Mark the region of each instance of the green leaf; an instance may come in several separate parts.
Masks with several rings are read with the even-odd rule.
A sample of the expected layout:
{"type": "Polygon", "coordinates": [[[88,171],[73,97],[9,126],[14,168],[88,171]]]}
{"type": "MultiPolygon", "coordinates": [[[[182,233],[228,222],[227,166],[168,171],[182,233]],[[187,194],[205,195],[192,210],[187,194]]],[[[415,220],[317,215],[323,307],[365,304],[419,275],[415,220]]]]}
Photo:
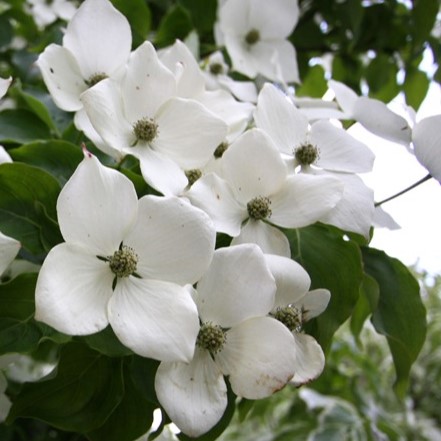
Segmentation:
{"type": "Polygon", "coordinates": [[[111,0],[113,4],[119,11],[125,15],[130,24],[134,41],[134,46],[137,46],[147,39],[151,26],[151,13],[148,6],[144,0],[111,0]]]}
{"type": "Polygon", "coordinates": [[[398,67],[393,58],[380,52],[368,65],[365,73],[369,88],[369,95],[374,98],[387,102],[393,99],[399,92],[399,88],[397,82],[398,67]]]}
{"type": "Polygon", "coordinates": [[[56,427],[66,431],[89,432],[102,426],[110,415],[122,400],[124,390],[121,361],[117,359],[107,358],[78,343],[71,343],[61,348],[60,359],[55,375],[35,383],[25,383],[15,400],[8,416],[8,423],[12,422],[19,417],[34,418],[42,420],[56,427]]]}
{"type": "Polygon", "coordinates": [[[75,145],[65,141],[53,140],[47,141],[37,141],[8,151],[14,161],[26,163],[40,168],[46,171],[56,178],[62,187],[66,183],[84,157],[80,148],[75,145]]]}
{"type": "Polygon", "coordinates": [[[62,240],[56,220],[56,201],[61,187],[53,176],[38,168],[20,163],[6,163],[0,165],[0,231],[20,241],[25,250],[36,256],[46,253],[51,248],[62,240]]]}
{"type": "Polygon", "coordinates": [[[12,318],[21,321],[26,321],[33,316],[35,309],[34,295],[37,277],[37,273],[26,273],[20,275],[8,282],[0,285],[0,318],[12,318]]]}
{"type": "Polygon", "coordinates": [[[147,399],[136,386],[130,374],[129,369],[125,365],[124,374],[124,395],[122,400],[111,414],[103,426],[86,434],[91,441],[133,441],[146,433],[153,423],[153,412],[156,406],[147,399]]]}
{"type": "Polygon", "coordinates": [[[21,85],[19,81],[14,83],[14,86],[9,90],[9,94],[16,99],[21,100],[28,110],[32,112],[55,133],[57,133],[57,129],[51,118],[50,114],[48,110],[43,103],[36,98],[22,90],[21,85]]]}
{"type": "Polygon", "coordinates": [[[341,3],[336,3],[336,11],[340,18],[347,28],[351,30],[351,36],[354,43],[351,45],[353,46],[357,40],[357,38],[360,33],[360,29],[363,18],[365,8],[363,8],[360,0],[352,0],[351,2],[341,3]]]}
{"type": "Polygon", "coordinates": [[[0,16],[0,51],[6,49],[10,44],[14,35],[13,29],[11,24],[9,18],[5,16],[0,16]]]}
{"type": "Polygon", "coordinates": [[[379,297],[379,288],[375,279],[365,274],[360,289],[360,295],[350,320],[350,328],[359,345],[361,344],[359,337],[366,319],[376,310],[379,297]]]}
{"type": "Polygon", "coordinates": [[[24,85],[22,89],[20,82],[16,81],[13,88],[11,88],[10,93],[18,102],[20,108],[23,108],[32,112],[51,130],[51,133],[57,137],[61,137],[61,132],[72,122],[72,114],[62,110],[55,105],[50,94],[38,88],[27,85],[24,85]]]}
{"type": "Polygon", "coordinates": [[[333,57],[332,66],[332,79],[342,82],[354,90],[357,94],[361,94],[360,85],[360,80],[362,75],[363,67],[360,61],[357,59],[352,58],[348,56],[342,55],[341,56],[337,54],[333,57]]]}
{"type": "Polygon", "coordinates": [[[159,404],[156,395],[154,384],[155,375],[160,362],[158,361],[134,355],[132,360],[131,369],[131,374],[134,382],[138,390],[153,403],[159,408],[159,404]]]}
{"type": "Polygon", "coordinates": [[[130,355],[134,353],[122,344],[118,339],[112,330],[111,326],[107,326],[105,329],[100,332],[88,336],[82,337],[87,344],[87,345],[99,352],[110,357],[118,357],[130,355]]]}
{"type": "Polygon", "coordinates": [[[415,69],[410,69],[406,71],[405,80],[403,86],[404,91],[407,105],[411,106],[417,111],[425,97],[429,88],[430,83],[429,79],[425,73],[419,70],[415,69]]]}
{"type": "Polygon", "coordinates": [[[41,334],[36,324],[31,321],[25,321],[25,322],[9,318],[2,318],[0,321],[0,354],[15,353],[29,353],[36,349],[39,343],[41,336],[41,334]]]}
{"type": "Polygon", "coordinates": [[[386,336],[393,359],[396,372],[396,381],[394,387],[397,394],[403,397],[407,388],[410,370],[422,347],[426,334],[426,318],[425,309],[420,296],[420,292],[418,283],[406,267],[398,260],[390,257],[380,250],[368,248],[362,248],[365,271],[377,281],[380,291],[378,306],[373,315],[372,322],[377,332],[386,336]]]}
{"type": "Polygon", "coordinates": [[[34,312],[34,297],[36,278],[36,274],[24,274],[5,284],[0,284],[0,354],[30,352],[37,347],[40,337],[40,332],[33,323],[28,323],[34,312]]]}
{"type": "Polygon", "coordinates": [[[304,96],[320,98],[324,95],[328,88],[327,86],[327,82],[325,78],[325,72],[322,66],[316,65],[309,69],[307,74],[305,78],[304,78],[300,87],[296,89],[296,96],[304,96]]]}
{"type": "Polygon", "coordinates": [[[155,44],[160,47],[171,45],[178,39],[184,40],[185,38],[193,28],[191,18],[187,10],[178,4],[169,10],[163,17],[159,25],[155,39],[155,44]]]}
{"type": "Polygon", "coordinates": [[[50,131],[46,124],[36,117],[34,113],[26,110],[18,109],[7,109],[0,113],[0,142],[7,143],[15,143],[22,144],[40,139],[46,139],[50,138],[50,131]]]}
{"type": "Polygon", "coordinates": [[[34,322],[30,321],[34,313],[35,308],[34,297],[37,273],[29,273],[20,275],[8,282],[0,285],[0,354],[19,352],[18,353],[30,352],[35,349],[38,345],[41,335],[40,331],[34,322]]]}
{"type": "Polygon", "coordinates": [[[181,4],[188,10],[192,18],[192,22],[197,31],[200,36],[207,33],[211,34],[214,24],[216,20],[217,10],[217,0],[181,0],[181,4]]]}
{"type": "Polygon", "coordinates": [[[50,326],[42,322],[35,322],[37,326],[40,331],[41,335],[40,343],[48,341],[57,344],[63,344],[67,343],[71,341],[73,337],[62,333],[56,330],[50,326]]]}
{"type": "Polygon", "coordinates": [[[440,7],[439,0],[415,0],[412,12],[413,20],[414,25],[412,29],[413,39],[413,44],[417,46],[423,43],[428,38],[435,23],[438,11],[440,7]]]}
{"type": "Polygon", "coordinates": [[[12,52],[11,61],[16,70],[14,77],[20,77],[24,81],[30,83],[41,80],[41,74],[38,68],[35,63],[38,57],[36,53],[29,52],[27,48],[12,52]]]}
{"type": "Polygon", "coordinates": [[[286,231],[291,247],[292,258],[302,265],[310,275],[312,282],[311,289],[325,288],[331,291],[331,299],[326,311],[308,324],[307,329],[318,341],[325,351],[330,344],[333,335],[338,328],[351,314],[359,298],[359,289],[363,279],[361,256],[358,245],[351,241],[344,240],[342,236],[335,233],[335,231],[322,225],[314,225],[309,227],[286,231]]]}

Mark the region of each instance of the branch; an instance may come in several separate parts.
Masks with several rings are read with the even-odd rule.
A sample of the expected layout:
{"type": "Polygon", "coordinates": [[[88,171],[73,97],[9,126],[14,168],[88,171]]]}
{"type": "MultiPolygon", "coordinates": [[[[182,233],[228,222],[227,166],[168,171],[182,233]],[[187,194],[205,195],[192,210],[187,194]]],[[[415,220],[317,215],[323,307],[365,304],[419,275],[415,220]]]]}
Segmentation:
{"type": "Polygon", "coordinates": [[[377,207],[402,195],[423,183],[433,177],[429,173],[428,175],[424,177],[415,183],[401,191],[379,202],[375,203],[375,207],[377,207]]]}

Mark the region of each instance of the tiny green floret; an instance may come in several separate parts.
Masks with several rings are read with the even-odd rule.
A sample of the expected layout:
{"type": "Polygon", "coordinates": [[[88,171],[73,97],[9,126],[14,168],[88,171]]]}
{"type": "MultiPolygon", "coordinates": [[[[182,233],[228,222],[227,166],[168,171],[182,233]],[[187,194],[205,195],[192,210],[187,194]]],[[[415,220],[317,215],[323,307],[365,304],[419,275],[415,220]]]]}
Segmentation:
{"type": "Polygon", "coordinates": [[[192,185],[200,178],[201,178],[202,174],[201,170],[197,169],[193,169],[185,171],[185,174],[188,180],[188,184],[191,186],[192,185]]]}
{"type": "Polygon", "coordinates": [[[224,70],[223,65],[220,63],[212,63],[211,65],[210,63],[209,69],[211,74],[216,75],[222,74],[224,70]]]}
{"type": "Polygon", "coordinates": [[[135,122],[133,126],[133,131],[136,138],[136,142],[140,141],[149,142],[153,141],[156,137],[158,133],[158,126],[153,119],[149,118],[143,118],[135,122]]]}
{"type": "Polygon", "coordinates": [[[284,307],[278,307],[273,315],[275,319],[276,319],[282,323],[291,331],[300,331],[302,324],[302,312],[298,308],[291,306],[284,307]]]}
{"type": "Polygon", "coordinates": [[[247,203],[247,210],[250,218],[257,220],[265,219],[271,216],[272,212],[270,208],[271,202],[269,198],[260,196],[253,199],[247,203]]]}
{"type": "Polygon", "coordinates": [[[310,165],[314,163],[318,160],[319,156],[319,151],[317,147],[309,143],[306,143],[294,149],[294,154],[295,158],[300,165],[310,165]]]}
{"type": "Polygon", "coordinates": [[[87,80],[85,80],[85,82],[88,87],[92,87],[101,81],[109,77],[103,72],[99,72],[94,74],[87,80]]]}
{"type": "Polygon", "coordinates": [[[216,159],[218,159],[222,157],[225,152],[228,148],[229,144],[225,141],[218,145],[213,154],[216,159]]]}
{"type": "Polygon", "coordinates": [[[247,34],[246,33],[245,40],[248,45],[253,45],[257,43],[260,39],[260,34],[258,30],[254,29],[252,29],[247,34]]]}
{"type": "Polygon", "coordinates": [[[218,325],[214,324],[211,322],[206,322],[201,325],[197,338],[196,345],[200,347],[209,351],[213,355],[219,352],[223,347],[226,341],[226,334],[222,328],[218,325]]]}
{"type": "Polygon", "coordinates": [[[131,247],[126,246],[122,245],[113,255],[108,257],[109,266],[111,270],[118,278],[127,277],[135,273],[137,268],[138,259],[137,255],[131,247]]]}

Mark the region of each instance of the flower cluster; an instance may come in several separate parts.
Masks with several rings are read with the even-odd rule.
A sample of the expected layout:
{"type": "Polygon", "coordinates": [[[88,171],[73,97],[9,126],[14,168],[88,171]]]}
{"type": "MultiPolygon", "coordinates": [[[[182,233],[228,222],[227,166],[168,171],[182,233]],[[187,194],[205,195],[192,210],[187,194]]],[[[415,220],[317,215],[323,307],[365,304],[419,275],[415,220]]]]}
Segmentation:
{"type": "MultiPolygon", "coordinates": [[[[106,0],[86,0],[67,27],[62,46],[50,44],[37,61],[52,97],[63,110],[74,111],[77,128],[84,131],[100,150],[119,161],[130,155],[138,159],[143,179],[161,195],[147,195],[138,199],[132,182],[118,171],[104,166],[84,148],[84,159],[59,195],[57,206],[58,222],[65,242],[51,249],[40,270],[36,290],[36,318],[69,335],[90,335],[110,326],[120,341],[137,354],[161,361],[154,386],[160,403],[182,431],[194,437],[206,432],[220,420],[227,406],[226,376],[235,395],[251,399],[266,397],[292,381],[298,386],[318,376],[324,367],[324,353],[313,338],[301,333],[304,321],[325,309],[330,297],[328,290],[309,294],[310,276],[290,258],[289,242],[278,227],[298,228],[325,218],[343,199],[344,182],[327,171],[322,173],[316,166],[353,173],[370,169],[373,155],[343,131],[328,123],[318,135],[308,129],[308,120],[269,82],[258,95],[257,105],[238,101],[227,89],[207,90],[202,69],[188,48],[180,41],[158,53],[148,40],[132,52],[129,22],[106,0]],[[215,249],[216,231],[235,237],[230,247],[215,249]],[[289,154],[298,156],[307,144],[313,152],[309,160],[290,159],[289,154]],[[326,131],[332,133],[334,145],[343,139],[341,151],[331,153],[326,131]],[[112,22],[115,40],[103,31],[112,22]],[[273,115],[277,110],[284,126],[273,115]]],[[[234,1],[221,10],[220,28],[231,42],[225,23],[234,1]]]]}

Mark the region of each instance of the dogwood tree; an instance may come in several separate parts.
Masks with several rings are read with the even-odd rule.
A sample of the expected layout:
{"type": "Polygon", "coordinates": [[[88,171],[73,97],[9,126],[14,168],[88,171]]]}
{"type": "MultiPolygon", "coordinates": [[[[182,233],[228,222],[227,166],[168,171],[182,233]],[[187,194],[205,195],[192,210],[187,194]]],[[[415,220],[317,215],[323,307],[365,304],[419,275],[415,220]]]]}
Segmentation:
{"type": "Polygon", "coordinates": [[[370,319],[377,334],[386,337],[395,370],[394,391],[402,398],[408,386],[410,370],[425,341],[426,317],[417,281],[402,262],[369,245],[376,229],[393,223],[362,178],[375,164],[369,145],[354,138],[348,129],[357,123],[378,136],[401,143],[429,171],[425,179],[441,179],[439,115],[418,121],[414,116],[432,80],[440,80],[439,71],[431,78],[419,68],[424,49],[438,62],[441,54],[436,22],[437,0],[398,2],[265,0],[97,0],[44,2],[15,0],[0,3],[0,99],[0,358],[0,435],[6,439],[110,440],[127,441],[164,436],[168,423],[180,439],[215,440],[228,426],[237,408],[283,391],[295,395],[324,372],[335,332],[349,319],[356,335],[370,319]],[[399,115],[386,104],[401,93],[408,107],[399,115]],[[11,374],[20,364],[28,367],[11,374]]]}

